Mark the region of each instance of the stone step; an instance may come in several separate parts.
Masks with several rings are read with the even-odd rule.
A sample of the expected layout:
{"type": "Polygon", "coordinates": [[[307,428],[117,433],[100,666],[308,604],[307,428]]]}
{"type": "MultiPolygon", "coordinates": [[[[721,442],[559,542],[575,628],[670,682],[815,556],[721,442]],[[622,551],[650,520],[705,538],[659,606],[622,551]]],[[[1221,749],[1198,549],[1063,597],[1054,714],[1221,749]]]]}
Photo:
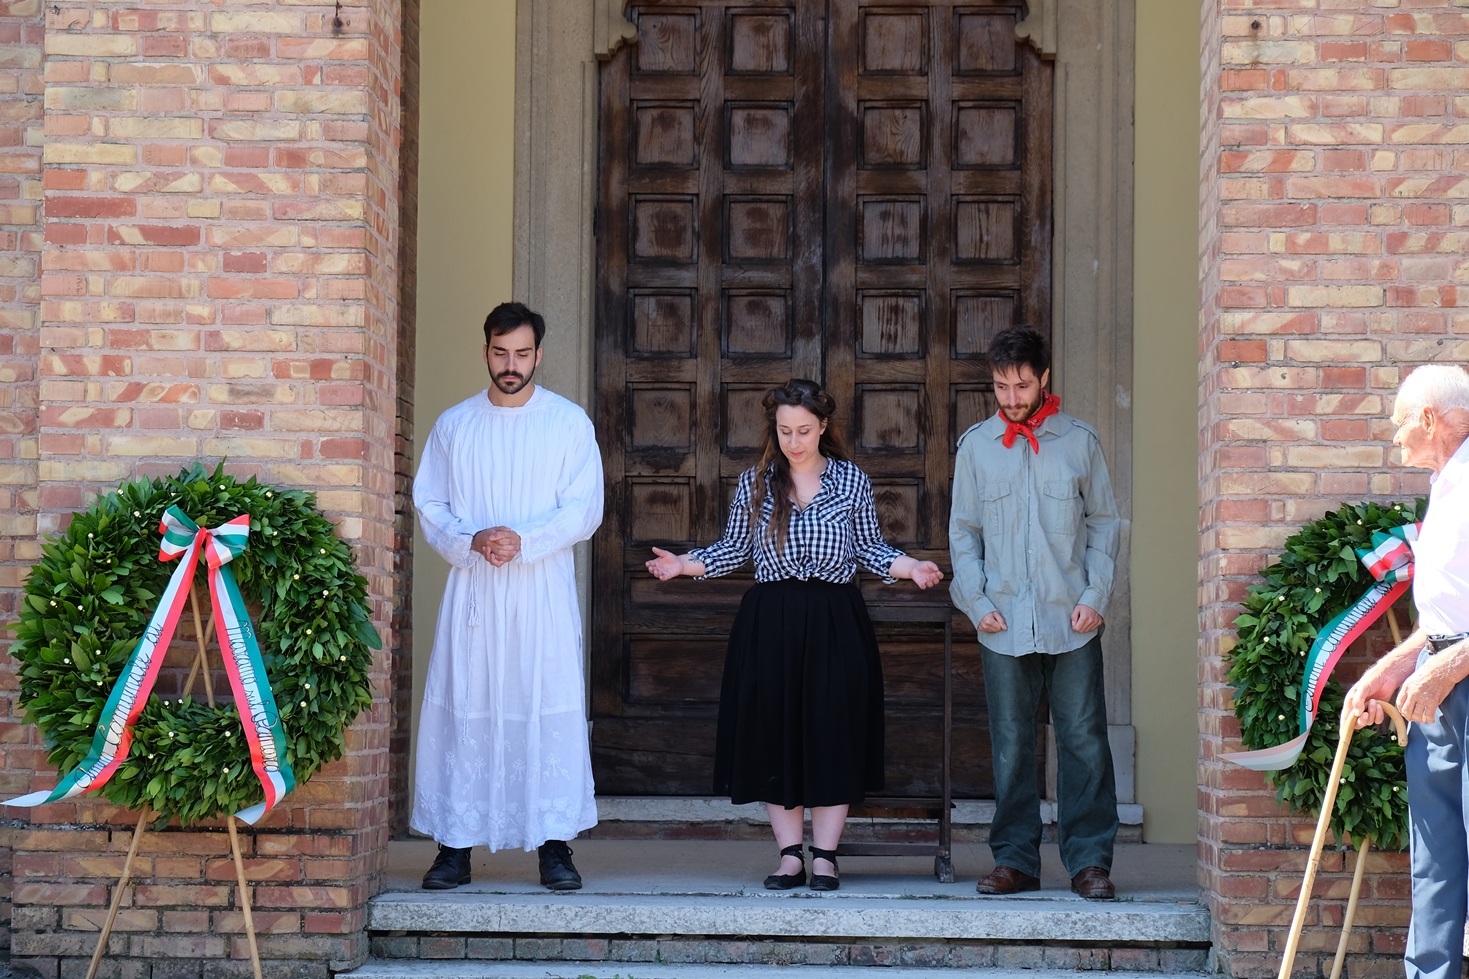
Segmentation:
{"type": "Polygon", "coordinates": [[[752,892],[742,895],[559,894],[432,892],[385,893],[371,902],[367,929],[374,933],[424,933],[449,935],[682,936],[914,940],[925,939],[1116,944],[1173,943],[1206,944],[1210,941],[1209,914],[1195,902],[1092,902],[1052,897],[984,898],[970,890],[968,896],[921,899],[860,894],[793,892],[752,892]]]}
{"type": "Polygon", "coordinates": [[[372,902],[369,917],[371,951],[378,959],[463,960],[459,968],[477,968],[475,960],[534,962],[559,970],[567,961],[725,966],[921,967],[947,970],[1006,967],[1190,973],[1207,967],[1210,937],[1208,913],[1195,903],[1124,902],[1107,905],[1058,898],[948,899],[763,893],[738,896],[563,894],[433,894],[418,893],[385,894],[372,902]]]}
{"type": "MultiPolygon", "coordinates": [[[[665,964],[637,962],[503,962],[405,961],[373,960],[356,970],[338,975],[344,979],[872,979],[872,970],[858,967],[665,964]]],[[[988,968],[972,971],[978,979],[1075,979],[1075,971],[1052,969],[988,968]]],[[[883,970],[882,975],[898,979],[953,979],[952,970],[897,967],[883,970]]],[[[1110,972],[1108,979],[1199,979],[1203,971],[1159,973],[1110,972]]]]}
{"type": "Polygon", "coordinates": [[[1187,973],[1206,967],[1210,948],[1210,917],[1196,899],[1193,847],[1120,846],[1114,875],[1123,900],[1091,903],[1071,893],[1053,846],[1043,846],[1042,890],[1005,898],[980,896],[972,883],[990,865],[983,847],[955,846],[956,882],[936,882],[928,857],[844,857],[839,892],[767,891],[760,884],[771,863],[771,843],[577,840],[575,858],[587,881],[584,891],[551,894],[538,884],[534,852],[474,853],[473,882],[451,891],[424,892],[416,881],[433,857],[432,843],[395,843],[389,869],[389,891],[370,902],[368,921],[372,956],[380,960],[457,960],[466,970],[493,963],[537,962],[559,971],[565,963],[598,962],[640,966],[777,966],[1070,969],[1187,973]]]}

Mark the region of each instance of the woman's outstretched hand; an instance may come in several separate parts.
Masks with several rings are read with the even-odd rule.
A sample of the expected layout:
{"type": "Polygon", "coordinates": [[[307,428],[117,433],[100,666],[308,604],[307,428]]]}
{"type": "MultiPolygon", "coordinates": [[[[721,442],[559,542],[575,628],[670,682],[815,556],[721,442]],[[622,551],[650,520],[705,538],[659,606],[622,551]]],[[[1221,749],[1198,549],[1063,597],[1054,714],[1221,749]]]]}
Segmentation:
{"type": "Polygon", "coordinates": [[[896,559],[890,567],[888,572],[892,577],[912,580],[920,590],[936,585],[945,576],[933,561],[919,561],[909,556],[905,555],[896,559]]]}
{"type": "Polygon", "coordinates": [[[933,561],[924,561],[918,563],[914,568],[910,578],[921,591],[939,583],[944,577],[943,573],[933,561]]]}
{"type": "Polygon", "coordinates": [[[684,569],[682,558],[664,549],[654,547],[652,550],[656,557],[646,562],[647,571],[661,581],[666,581],[676,577],[683,573],[684,569]]]}

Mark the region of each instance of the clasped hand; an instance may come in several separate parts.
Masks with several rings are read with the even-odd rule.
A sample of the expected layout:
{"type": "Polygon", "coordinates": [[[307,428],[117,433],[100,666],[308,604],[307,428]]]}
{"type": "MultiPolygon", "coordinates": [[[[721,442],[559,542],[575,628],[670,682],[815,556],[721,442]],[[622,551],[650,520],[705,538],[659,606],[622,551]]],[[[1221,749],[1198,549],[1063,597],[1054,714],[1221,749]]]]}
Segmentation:
{"type": "MultiPolygon", "coordinates": [[[[1084,633],[1096,630],[1102,625],[1104,619],[1095,609],[1083,604],[1077,604],[1071,616],[1072,631],[1084,633]]],[[[993,634],[1007,630],[1007,625],[1002,615],[997,611],[992,611],[981,618],[976,627],[981,631],[993,634]]]]}
{"type": "Polygon", "coordinates": [[[509,527],[497,526],[482,530],[475,535],[471,543],[471,549],[478,553],[494,567],[500,567],[512,560],[521,552],[521,537],[509,527]]]}

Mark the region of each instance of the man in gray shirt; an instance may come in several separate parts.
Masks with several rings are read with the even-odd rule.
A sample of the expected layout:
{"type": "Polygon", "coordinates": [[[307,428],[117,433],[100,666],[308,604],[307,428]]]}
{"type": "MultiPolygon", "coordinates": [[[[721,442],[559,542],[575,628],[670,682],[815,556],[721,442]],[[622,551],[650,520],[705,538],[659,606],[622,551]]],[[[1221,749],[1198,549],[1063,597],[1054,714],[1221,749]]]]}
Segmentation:
{"type": "Polygon", "coordinates": [[[1114,772],[1108,740],[1100,636],[1114,577],[1121,525],[1097,431],[1059,410],[1060,399],[1048,392],[1050,352],[1045,338],[1029,327],[1014,327],[997,335],[988,349],[999,413],[968,429],[959,440],[949,532],[953,567],[952,598],[979,629],[992,747],[997,810],[989,833],[996,869],[976,885],[980,893],[1001,895],[1039,889],[1041,826],[1035,750],[1037,713],[1042,692],[1047,692],[1057,741],[1060,850],[1075,892],[1090,899],[1112,899],[1116,893],[1109,876],[1118,826],[1114,772]]]}

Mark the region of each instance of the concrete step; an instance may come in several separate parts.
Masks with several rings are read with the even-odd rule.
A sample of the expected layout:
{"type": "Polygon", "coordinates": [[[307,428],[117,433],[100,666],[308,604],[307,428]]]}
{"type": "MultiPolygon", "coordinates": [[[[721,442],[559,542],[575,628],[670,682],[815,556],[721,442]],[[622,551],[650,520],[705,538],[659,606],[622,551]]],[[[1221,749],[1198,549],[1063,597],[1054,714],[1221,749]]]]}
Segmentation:
{"type": "MultiPolygon", "coordinates": [[[[872,970],[858,967],[657,964],[637,962],[516,962],[372,961],[355,971],[338,974],[345,979],[872,979],[872,970]]],[[[995,968],[972,970],[975,979],[1075,979],[1075,971],[1052,969],[995,968]]],[[[894,967],[881,972],[892,979],[953,979],[953,970],[894,967]]],[[[1143,973],[1111,972],[1107,979],[1199,979],[1203,972],[1143,973]]]]}

